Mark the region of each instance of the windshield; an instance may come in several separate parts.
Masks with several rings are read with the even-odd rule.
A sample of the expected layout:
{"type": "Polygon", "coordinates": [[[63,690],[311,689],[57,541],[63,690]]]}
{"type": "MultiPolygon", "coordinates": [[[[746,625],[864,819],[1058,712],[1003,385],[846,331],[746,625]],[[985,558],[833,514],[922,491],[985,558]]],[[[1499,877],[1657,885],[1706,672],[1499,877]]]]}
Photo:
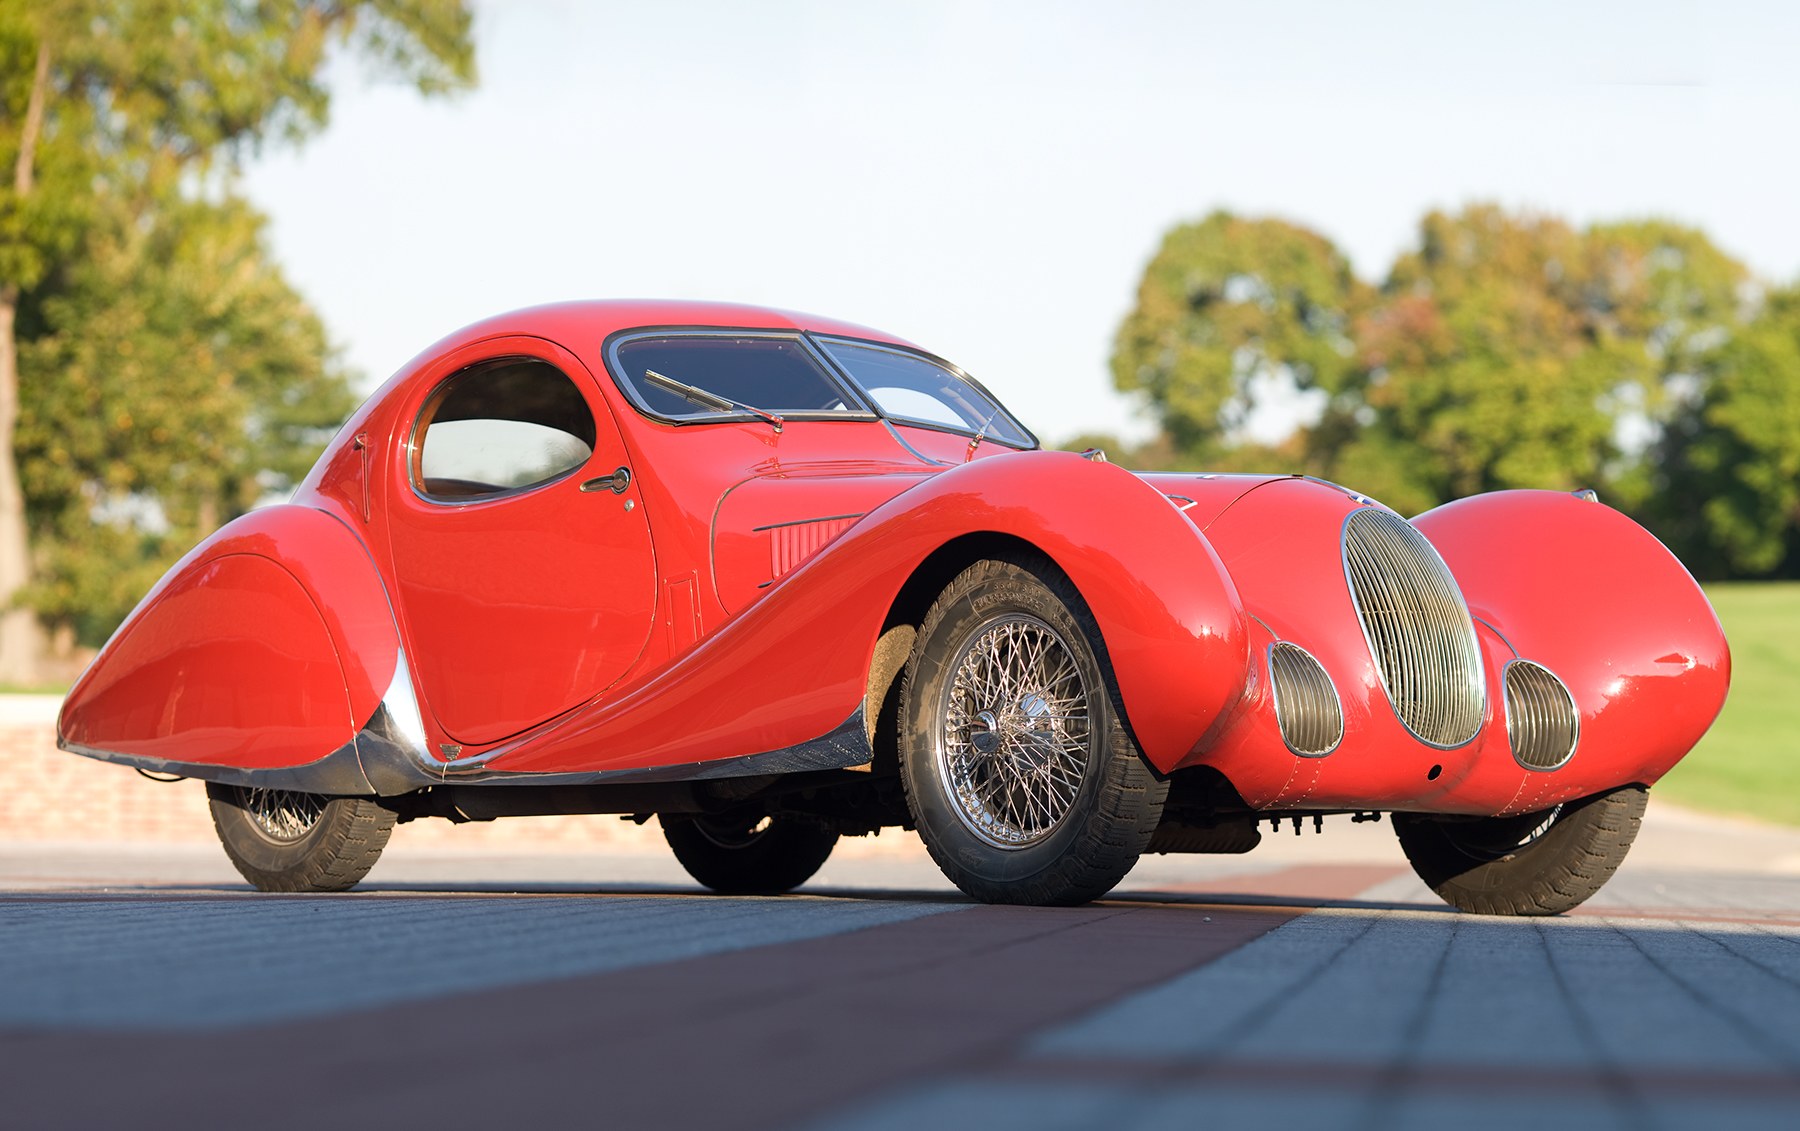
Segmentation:
{"type": "Polygon", "coordinates": [[[638,406],[658,417],[674,421],[753,415],[804,418],[810,415],[868,414],[866,408],[838,383],[797,336],[731,336],[690,334],[636,336],[619,344],[612,353],[616,368],[638,406]]]}
{"type": "Polygon", "coordinates": [[[816,337],[817,344],[846,372],[885,415],[902,422],[972,433],[1008,446],[1028,448],[1036,446],[1035,438],[983,389],[962,374],[918,354],[876,344],[843,339],[816,337]]]}

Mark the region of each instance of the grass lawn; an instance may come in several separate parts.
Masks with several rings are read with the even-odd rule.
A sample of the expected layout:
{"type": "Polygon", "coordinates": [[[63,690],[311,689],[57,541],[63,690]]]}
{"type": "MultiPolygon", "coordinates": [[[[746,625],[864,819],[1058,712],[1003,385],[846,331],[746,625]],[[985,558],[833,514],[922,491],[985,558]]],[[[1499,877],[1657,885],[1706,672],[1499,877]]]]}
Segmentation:
{"type": "Polygon", "coordinates": [[[1731,693],[1720,717],[1699,745],[1660,782],[1654,795],[1698,808],[1800,825],[1800,583],[1711,584],[1707,589],[1725,629],[1734,656],[1731,693]]]}

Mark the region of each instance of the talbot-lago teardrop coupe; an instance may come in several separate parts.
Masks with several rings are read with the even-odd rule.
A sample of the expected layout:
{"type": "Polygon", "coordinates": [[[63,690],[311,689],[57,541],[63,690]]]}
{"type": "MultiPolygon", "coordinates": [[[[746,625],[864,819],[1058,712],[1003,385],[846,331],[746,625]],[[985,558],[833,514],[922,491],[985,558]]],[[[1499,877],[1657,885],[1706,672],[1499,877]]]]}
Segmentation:
{"type": "Polygon", "coordinates": [[[1048,452],[985,388],[945,360],[868,328],[772,309],[675,302],[580,302],[515,312],[466,328],[419,355],[357,410],[288,503],[247,513],[198,545],[145,597],[66,698],[58,728],[65,751],[205,781],[219,838],[241,874],[264,891],[343,891],[367,874],[397,821],[578,813],[654,817],[692,877],[718,892],[781,894],[812,877],[841,836],[913,828],[950,879],[980,901],[1073,905],[1106,894],[1144,853],[1248,852],[1264,823],[1387,813],[1419,876],[1457,908],[1483,913],[1554,914],[1575,906],[1606,882],[1634,839],[1649,788],[1694,745],[1720,710],[1729,680],[1729,650],[1709,603],[1681,564],[1650,534],[1585,491],[1500,491],[1406,518],[1358,493],[1305,475],[1134,474],[1089,453],[1048,452]]]}

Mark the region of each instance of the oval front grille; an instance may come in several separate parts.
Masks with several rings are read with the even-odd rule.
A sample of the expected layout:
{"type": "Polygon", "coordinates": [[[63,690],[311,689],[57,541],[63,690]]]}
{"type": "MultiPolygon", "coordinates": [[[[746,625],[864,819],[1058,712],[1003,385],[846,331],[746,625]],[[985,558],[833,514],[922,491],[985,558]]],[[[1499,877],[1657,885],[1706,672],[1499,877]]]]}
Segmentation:
{"type": "Polygon", "coordinates": [[[1572,757],[1578,739],[1579,715],[1571,694],[1559,678],[1547,669],[1529,661],[1516,660],[1508,664],[1503,675],[1509,742],[1516,760],[1527,769],[1552,770],[1560,767],[1572,757]]]}
{"type": "Polygon", "coordinates": [[[1277,719],[1284,741],[1294,754],[1306,757],[1319,757],[1331,753],[1343,739],[1344,725],[1341,705],[1331,680],[1318,661],[1303,649],[1290,643],[1282,642],[1272,646],[1269,653],[1269,664],[1277,719]]]}
{"type": "Polygon", "coordinates": [[[1446,749],[1468,743],[1479,730],[1485,710],[1485,688],[1481,659],[1471,616],[1446,565],[1426,538],[1407,521],[1390,511],[1365,506],[1351,514],[1343,530],[1343,553],[1349,586],[1379,676],[1397,716],[1411,734],[1428,744],[1446,749]]]}

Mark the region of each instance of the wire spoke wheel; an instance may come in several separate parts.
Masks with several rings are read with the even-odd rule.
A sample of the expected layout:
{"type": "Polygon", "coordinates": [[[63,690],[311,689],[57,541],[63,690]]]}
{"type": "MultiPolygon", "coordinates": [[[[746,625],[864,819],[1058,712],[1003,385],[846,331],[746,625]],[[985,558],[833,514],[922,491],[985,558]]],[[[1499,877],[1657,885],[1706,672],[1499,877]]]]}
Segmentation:
{"type": "Polygon", "coordinates": [[[976,837],[999,848],[1015,848],[1039,842],[1069,814],[1078,796],[1091,759],[1089,688],[1067,644],[1054,628],[1036,617],[1015,612],[986,623],[969,638],[952,661],[952,676],[943,689],[940,716],[943,720],[937,752],[939,774],[950,787],[956,814],[976,837]]]}
{"type": "Polygon", "coordinates": [[[925,846],[948,878],[976,899],[996,903],[1073,906],[1100,897],[1120,882],[1149,844],[1169,788],[1144,759],[1122,721],[1102,635],[1079,591],[1051,561],[1023,551],[1017,559],[986,559],[969,565],[942,590],[922,620],[902,685],[898,734],[899,771],[909,813],[925,846]]]}
{"type": "Polygon", "coordinates": [[[318,795],[284,790],[238,787],[241,807],[257,830],[275,842],[289,844],[302,840],[317,826],[323,814],[327,799],[318,795]]]}
{"type": "Polygon", "coordinates": [[[206,787],[213,823],[230,861],[252,885],[263,891],[300,892],[345,891],[359,882],[374,865],[392,832],[397,814],[373,797],[336,797],[293,791],[208,782],[206,787]]]}

